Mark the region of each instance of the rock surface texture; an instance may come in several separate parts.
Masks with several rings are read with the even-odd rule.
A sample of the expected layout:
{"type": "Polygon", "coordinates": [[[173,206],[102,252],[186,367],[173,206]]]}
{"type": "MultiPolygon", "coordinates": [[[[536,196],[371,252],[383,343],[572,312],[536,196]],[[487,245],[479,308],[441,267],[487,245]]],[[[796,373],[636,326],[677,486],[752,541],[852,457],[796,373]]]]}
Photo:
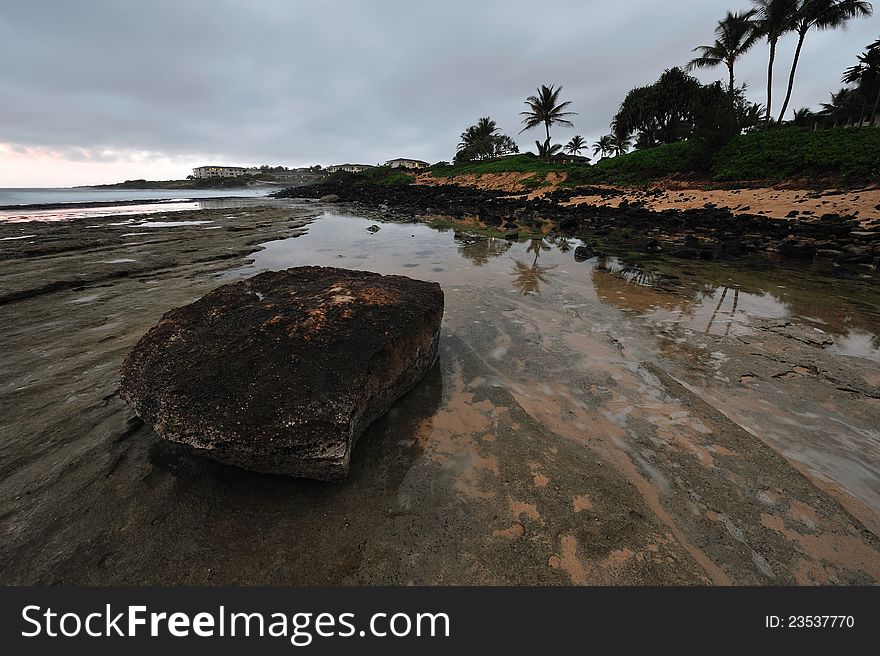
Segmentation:
{"type": "Polygon", "coordinates": [[[438,284],[402,277],[333,268],[301,267],[263,273],[244,281],[220,287],[191,304],[170,311],[134,346],[121,367],[121,395],[163,438],[193,447],[200,454],[253,471],[331,480],[347,476],[353,446],[360,435],[425,375],[436,359],[444,295],[438,284]]]}

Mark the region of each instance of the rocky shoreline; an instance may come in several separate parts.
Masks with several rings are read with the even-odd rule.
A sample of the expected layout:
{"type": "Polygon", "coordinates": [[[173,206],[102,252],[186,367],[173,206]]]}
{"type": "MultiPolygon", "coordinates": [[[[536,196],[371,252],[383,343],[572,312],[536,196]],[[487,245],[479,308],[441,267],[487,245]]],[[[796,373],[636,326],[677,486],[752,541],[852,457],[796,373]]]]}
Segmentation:
{"type": "Polygon", "coordinates": [[[840,280],[831,298],[822,280],[812,287],[779,269],[747,269],[738,262],[663,261],[680,280],[635,284],[618,258],[590,258],[563,239],[507,241],[434,226],[378,221],[390,208],[350,214],[327,202],[272,206],[1,225],[0,274],[1,405],[0,436],[0,581],[7,584],[701,584],[866,584],[880,581],[879,500],[874,489],[880,458],[871,440],[880,407],[876,360],[842,355],[828,342],[879,333],[871,280],[840,280]],[[123,401],[118,372],[134,344],[171,309],[192,303],[225,284],[262,272],[306,265],[333,266],[434,280],[445,292],[438,361],[415,387],[358,438],[345,481],[323,482],[254,473],[200,457],[161,436],[123,401]],[[788,303],[785,319],[751,317],[773,296],[788,303]]]}
{"type": "Polygon", "coordinates": [[[802,216],[794,209],[790,218],[778,219],[756,214],[734,213],[728,208],[708,203],[702,208],[653,211],[646,206],[650,199],[664,193],[661,189],[637,192],[632,202],[628,191],[601,187],[556,189],[537,198],[449,184],[440,186],[414,185],[387,186],[356,184],[343,180],[283,190],[273,195],[279,198],[320,199],[330,197],[342,202],[353,202],[365,207],[383,209],[414,218],[437,215],[449,216],[458,220],[477,218],[481,224],[513,238],[522,233],[540,231],[563,236],[576,236],[588,241],[597,253],[605,243],[624,243],[632,250],[647,253],[665,253],[677,258],[735,260],[753,255],[784,259],[811,265],[834,275],[849,276],[876,272],[880,261],[880,220],[866,226],[854,216],[827,213],[819,216],[802,216]],[[627,196],[614,207],[602,204],[572,203],[573,198],[592,196],[604,199],[627,196]]]}

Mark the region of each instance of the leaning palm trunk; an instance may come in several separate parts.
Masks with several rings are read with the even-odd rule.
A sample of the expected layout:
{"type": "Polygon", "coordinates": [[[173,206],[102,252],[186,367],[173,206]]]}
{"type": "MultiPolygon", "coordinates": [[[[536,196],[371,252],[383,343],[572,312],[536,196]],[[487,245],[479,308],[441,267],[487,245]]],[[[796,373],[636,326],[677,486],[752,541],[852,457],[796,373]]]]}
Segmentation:
{"type": "MultiPolygon", "coordinates": [[[[779,115],[778,122],[782,122],[791,97],[797,67],[803,44],[806,35],[806,31],[799,31],[799,37],[792,64],[789,78],[787,91],[781,111],[779,115]]],[[[768,102],[768,115],[769,113],[769,100],[768,102]]]]}
{"type": "Polygon", "coordinates": [[[767,97],[766,120],[766,127],[769,127],[772,115],[771,113],[772,99],[773,68],[775,60],[777,39],[770,39],[770,53],[768,66],[767,85],[767,97]]]}

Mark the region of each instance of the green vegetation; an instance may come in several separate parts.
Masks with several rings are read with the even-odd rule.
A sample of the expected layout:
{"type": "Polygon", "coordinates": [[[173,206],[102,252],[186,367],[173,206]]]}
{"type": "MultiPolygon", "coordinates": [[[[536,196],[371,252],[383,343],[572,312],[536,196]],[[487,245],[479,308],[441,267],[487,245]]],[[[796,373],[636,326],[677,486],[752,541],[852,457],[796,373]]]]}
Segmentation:
{"type": "Polygon", "coordinates": [[[692,51],[699,53],[699,56],[691,60],[687,67],[688,71],[697,68],[713,68],[723,64],[728,68],[728,93],[735,93],[735,82],[734,69],[736,61],[748,51],[760,39],[760,34],[755,28],[753,21],[755,11],[748,11],[736,14],[728,12],[725,18],[718,23],[715,31],[716,39],[712,45],[699,46],[692,51]]]}
{"type": "Polygon", "coordinates": [[[836,129],[815,131],[793,127],[748,133],[734,138],[715,152],[708,151],[693,141],[677,142],[600,161],[594,166],[569,173],[566,186],[601,183],[631,185],[672,177],[687,177],[707,182],[758,181],[777,182],[790,179],[820,179],[842,184],[870,183],[880,178],[880,129],[836,129]]]}
{"type": "Polygon", "coordinates": [[[683,141],[653,148],[640,150],[612,158],[603,159],[593,166],[570,172],[565,183],[566,187],[584,184],[606,183],[624,185],[634,185],[648,181],[691,174],[700,167],[699,163],[702,158],[702,149],[690,142],[683,141]]]}
{"type": "Polygon", "coordinates": [[[479,118],[478,124],[469,127],[460,135],[460,142],[455,157],[456,162],[490,159],[518,152],[518,147],[512,138],[501,133],[495,121],[489,117],[479,118]]]}
{"type": "MultiPolygon", "coordinates": [[[[445,164],[436,164],[429,169],[430,173],[436,177],[449,177],[467,174],[513,173],[534,173],[544,175],[551,172],[565,172],[574,167],[556,163],[549,163],[539,159],[533,154],[527,153],[519,155],[514,155],[492,160],[469,162],[451,165],[445,164]]],[[[579,168],[583,168],[583,165],[574,165],[579,168]]]]}
{"type": "Polygon", "coordinates": [[[565,110],[571,105],[570,101],[560,102],[559,96],[562,90],[561,86],[554,89],[554,85],[542,85],[538,90],[537,95],[529,96],[525,102],[529,110],[522,112],[524,127],[520,133],[543,124],[546,132],[546,140],[542,143],[535,141],[539,156],[551,163],[555,153],[561,150],[561,146],[556,147],[551,144],[550,128],[554,125],[573,127],[572,122],[566,118],[576,113],[565,110]]]}
{"type": "Polygon", "coordinates": [[[576,155],[580,155],[581,150],[582,150],[588,146],[585,141],[581,135],[576,135],[565,145],[565,149],[569,154],[576,155]]]}
{"type": "Polygon", "coordinates": [[[870,17],[873,12],[872,4],[863,0],[797,0],[794,4],[793,14],[791,18],[791,30],[798,32],[798,41],[790,71],[786,96],[778,119],[779,123],[783,120],[790,100],[798,63],[806,35],[813,28],[820,30],[833,29],[846,26],[849,21],[856,18],[870,17]]]}
{"type": "Polygon", "coordinates": [[[258,182],[267,180],[263,175],[256,176],[215,177],[179,180],[151,181],[143,179],[127,180],[123,182],[93,186],[98,188],[143,189],[209,189],[242,188],[258,182]]]}
{"type": "Polygon", "coordinates": [[[815,131],[801,128],[786,128],[747,134],[728,143],[711,159],[711,175],[713,180],[722,181],[747,180],[779,180],[795,178],[837,178],[839,182],[870,182],[880,179],[880,129],[841,128],[815,131]]]}
{"type": "Polygon", "coordinates": [[[704,182],[760,181],[775,182],[791,179],[812,179],[842,184],[870,183],[880,179],[880,129],[865,129],[841,128],[815,131],[797,127],[787,127],[765,131],[751,132],[734,138],[717,150],[707,148],[700,140],[680,141],[636,151],[617,157],[603,159],[594,165],[549,163],[527,154],[485,161],[450,165],[435,165],[429,171],[436,177],[449,177],[468,174],[532,173],[521,183],[527,190],[545,185],[545,177],[550,172],[567,174],[566,187],[596,184],[636,185],[671,178],[681,178],[704,182]]]}
{"type": "Polygon", "coordinates": [[[845,71],[842,81],[847,85],[816,113],[807,108],[796,109],[792,120],[784,123],[804,42],[810,31],[838,29],[854,19],[872,16],[872,4],[863,0],[751,0],[752,10],[729,12],[716,25],[714,42],[692,49],[696,56],[684,68],[670,67],[652,84],[630,90],[610,123],[611,133],[600,137],[592,146],[593,155],[603,157],[595,166],[571,162],[588,144],[577,134],[564,146],[551,142],[551,128],[556,125],[572,127],[570,102],[560,100],[562,86],[544,85],[526,99],[522,131],[544,126],[546,140],[535,142],[537,152],[505,157],[517,147],[487,116],[462,134],[453,166],[443,161],[429,168],[434,177],[511,173],[531,173],[521,183],[526,189],[540,187],[549,172],[566,173],[566,186],[596,183],[632,185],[670,177],[683,177],[704,181],[772,181],[801,178],[835,178],[838,183],[872,182],[880,173],[875,162],[880,132],[860,130],[840,132],[838,126],[880,125],[880,40],[869,45],[857,64],[845,71]],[[769,47],[766,105],[747,101],[745,85],[736,86],[735,64],[763,38],[769,47]],[[796,32],[797,43],[790,69],[786,94],[777,122],[771,115],[774,66],[781,37],[796,32]],[[726,67],[726,83],[703,84],[685,71],[726,67]],[[566,160],[563,149],[572,156],[566,160]]]}
{"type": "Polygon", "coordinates": [[[414,177],[396,168],[382,166],[370,168],[360,173],[341,171],[330,174],[324,182],[329,185],[350,186],[377,185],[384,186],[393,186],[408,185],[414,183],[414,177]]]}

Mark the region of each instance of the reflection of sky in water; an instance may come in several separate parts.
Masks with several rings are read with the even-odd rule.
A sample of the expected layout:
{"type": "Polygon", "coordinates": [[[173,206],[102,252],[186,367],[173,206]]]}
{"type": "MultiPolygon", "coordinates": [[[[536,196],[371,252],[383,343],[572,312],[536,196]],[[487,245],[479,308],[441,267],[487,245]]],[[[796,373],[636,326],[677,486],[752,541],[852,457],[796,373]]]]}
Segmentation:
{"type": "Polygon", "coordinates": [[[760,273],[768,281],[755,291],[744,291],[731,279],[728,286],[714,285],[686,263],[665,262],[668,272],[647,271],[612,257],[593,258],[585,262],[574,261],[574,249],[581,241],[556,239],[528,240],[516,243],[501,239],[467,235],[414,223],[381,223],[357,217],[327,214],[309,225],[307,233],[301,237],[269,242],[253,256],[254,264],[246,269],[246,273],[307,265],[334,266],[408,276],[436,281],[446,288],[476,285],[522,295],[552,295],[564,286],[636,314],[644,322],[667,334],[670,328],[730,336],[749,334],[749,318],[782,319],[809,326],[835,338],[834,352],[880,361],[880,341],[875,330],[879,321],[868,313],[860,317],[860,327],[854,329],[852,309],[844,313],[834,297],[800,291],[798,279],[777,269],[760,273]],[[382,228],[374,234],[366,229],[375,223],[382,228]]]}
{"type": "Polygon", "coordinates": [[[232,209],[279,204],[283,202],[264,198],[216,198],[214,199],[187,199],[169,200],[158,202],[100,206],[96,207],[70,206],[48,209],[14,209],[0,210],[0,222],[17,223],[24,223],[32,221],[59,222],[82,219],[92,219],[111,216],[120,216],[214,209],[232,209]]]}

